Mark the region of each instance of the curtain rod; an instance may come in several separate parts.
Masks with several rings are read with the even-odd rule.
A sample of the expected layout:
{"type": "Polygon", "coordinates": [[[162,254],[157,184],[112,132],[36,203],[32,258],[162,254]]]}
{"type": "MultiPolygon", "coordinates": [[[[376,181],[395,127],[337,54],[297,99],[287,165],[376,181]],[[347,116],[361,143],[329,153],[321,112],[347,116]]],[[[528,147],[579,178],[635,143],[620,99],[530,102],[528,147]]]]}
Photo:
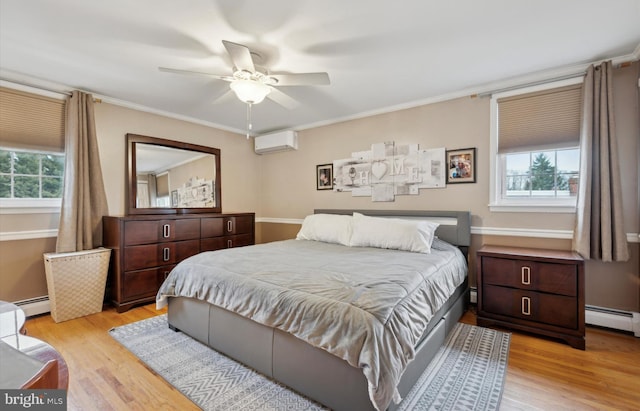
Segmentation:
{"type": "Polygon", "coordinates": [[[586,74],[586,70],[574,73],[547,79],[536,81],[505,87],[471,95],[471,97],[488,97],[495,94],[506,92],[519,89],[541,85],[555,82],[565,80],[571,79],[583,76],[586,74]]]}
{"type": "MultiPolygon", "coordinates": [[[[55,94],[61,96],[71,96],[73,92],[67,91],[63,91],[57,90],[43,86],[39,85],[28,84],[24,82],[21,82],[12,80],[0,79],[0,86],[3,83],[9,83],[13,85],[19,86],[23,88],[42,91],[49,93],[55,94]]],[[[96,103],[101,103],[103,99],[99,98],[93,97],[93,101],[96,103]]],[[[85,93],[93,95],[92,93],[81,90],[77,90],[85,93]]],[[[31,90],[21,90],[29,92],[31,90]]]]}
{"type": "Polygon", "coordinates": [[[10,80],[1,77],[2,82],[4,82],[23,87],[28,88],[44,91],[50,93],[61,95],[65,95],[70,96],[72,92],[57,90],[53,88],[39,85],[30,84],[24,81],[10,80]]]}
{"type": "Polygon", "coordinates": [[[613,65],[618,68],[627,67],[637,60],[620,58],[621,59],[613,59],[603,60],[591,63],[583,68],[577,69],[573,72],[567,74],[546,79],[539,80],[505,87],[474,94],[471,95],[472,98],[479,97],[487,97],[495,94],[519,89],[529,87],[575,78],[585,75],[589,65],[598,65],[606,61],[611,60],[613,65]]]}

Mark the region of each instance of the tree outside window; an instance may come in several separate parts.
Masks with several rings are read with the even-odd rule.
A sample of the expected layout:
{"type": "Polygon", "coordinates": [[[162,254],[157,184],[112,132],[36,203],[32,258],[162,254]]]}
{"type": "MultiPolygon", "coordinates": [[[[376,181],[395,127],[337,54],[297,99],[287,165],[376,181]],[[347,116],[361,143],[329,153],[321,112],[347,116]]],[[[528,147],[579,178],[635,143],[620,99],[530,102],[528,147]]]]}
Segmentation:
{"type": "Polygon", "coordinates": [[[62,198],[64,161],[64,154],[4,149],[0,149],[0,198],[16,198],[31,199],[62,198]]]}
{"type": "Polygon", "coordinates": [[[579,149],[569,149],[538,152],[511,153],[505,155],[506,167],[505,196],[510,197],[545,197],[554,198],[575,196],[579,172],[579,149]]]}

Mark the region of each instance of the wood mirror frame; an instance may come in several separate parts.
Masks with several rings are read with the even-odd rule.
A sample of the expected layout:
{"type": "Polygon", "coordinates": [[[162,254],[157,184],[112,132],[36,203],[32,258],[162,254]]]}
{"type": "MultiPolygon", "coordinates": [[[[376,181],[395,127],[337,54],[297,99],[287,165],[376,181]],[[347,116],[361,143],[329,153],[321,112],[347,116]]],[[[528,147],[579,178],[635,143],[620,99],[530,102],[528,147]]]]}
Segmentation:
{"type": "MultiPolygon", "coordinates": [[[[126,137],[126,207],[128,215],[137,214],[173,214],[196,213],[221,213],[221,185],[220,162],[220,149],[171,140],[128,133],[126,137]],[[140,154],[149,151],[163,151],[162,158],[166,160],[172,155],[185,155],[193,153],[193,158],[189,160],[183,160],[177,164],[169,166],[165,163],[160,166],[160,170],[165,170],[160,174],[167,174],[166,181],[163,185],[167,192],[160,198],[166,204],[151,205],[150,197],[147,198],[149,203],[141,206],[138,197],[139,176],[141,172],[151,175],[148,170],[140,170],[142,158],[140,154]],[[198,175],[184,170],[185,163],[194,162],[196,159],[206,163],[198,169],[202,172],[204,167],[208,174],[208,160],[212,160],[211,175],[198,175]],[[170,179],[170,171],[181,168],[180,173],[190,177],[177,182],[170,179]]],[[[156,200],[158,199],[156,189],[156,200]]]]}

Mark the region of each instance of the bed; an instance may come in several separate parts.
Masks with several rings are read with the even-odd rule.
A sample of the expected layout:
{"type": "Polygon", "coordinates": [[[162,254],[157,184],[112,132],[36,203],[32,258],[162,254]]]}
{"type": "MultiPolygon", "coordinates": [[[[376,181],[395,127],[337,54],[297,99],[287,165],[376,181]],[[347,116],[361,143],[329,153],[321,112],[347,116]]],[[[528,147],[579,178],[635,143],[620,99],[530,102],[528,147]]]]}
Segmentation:
{"type": "Polygon", "coordinates": [[[297,239],[199,254],[181,262],[166,279],[157,294],[157,307],[167,306],[169,326],[186,334],[280,382],[334,410],[394,410],[402,396],[407,394],[465,310],[468,303],[467,253],[470,242],[470,216],[468,212],[446,211],[418,211],[328,210],[323,209],[306,218],[297,239]],[[431,229],[428,249],[416,248],[415,241],[405,245],[410,227],[419,227],[419,248],[431,229]],[[400,249],[389,249],[388,240],[396,234],[401,243],[400,249]],[[349,230],[342,230],[346,220],[349,230]]]}

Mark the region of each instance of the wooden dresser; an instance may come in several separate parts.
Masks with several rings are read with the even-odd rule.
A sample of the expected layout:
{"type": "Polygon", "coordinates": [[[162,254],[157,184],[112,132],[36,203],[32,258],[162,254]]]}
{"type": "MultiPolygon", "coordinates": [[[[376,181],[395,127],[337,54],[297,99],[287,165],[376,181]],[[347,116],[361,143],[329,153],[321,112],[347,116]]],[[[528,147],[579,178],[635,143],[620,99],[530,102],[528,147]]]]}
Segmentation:
{"type": "Polygon", "coordinates": [[[255,213],[238,213],[236,214],[194,214],[172,215],[135,215],[122,217],[108,216],[103,217],[104,232],[103,237],[104,246],[112,249],[107,286],[108,295],[118,312],[123,312],[135,305],[154,301],[159,287],[175,265],[184,259],[203,251],[208,251],[255,244],[254,228],[255,224],[255,213]]]}
{"type": "Polygon", "coordinates": [[[495,246],[483,246],[477,253],[478,314],[477,323],[481,326],[500,326],[543,335],[563,340],[574,348],[585,349],[585,308],[584,261],[576,252],[495,246]]]}

